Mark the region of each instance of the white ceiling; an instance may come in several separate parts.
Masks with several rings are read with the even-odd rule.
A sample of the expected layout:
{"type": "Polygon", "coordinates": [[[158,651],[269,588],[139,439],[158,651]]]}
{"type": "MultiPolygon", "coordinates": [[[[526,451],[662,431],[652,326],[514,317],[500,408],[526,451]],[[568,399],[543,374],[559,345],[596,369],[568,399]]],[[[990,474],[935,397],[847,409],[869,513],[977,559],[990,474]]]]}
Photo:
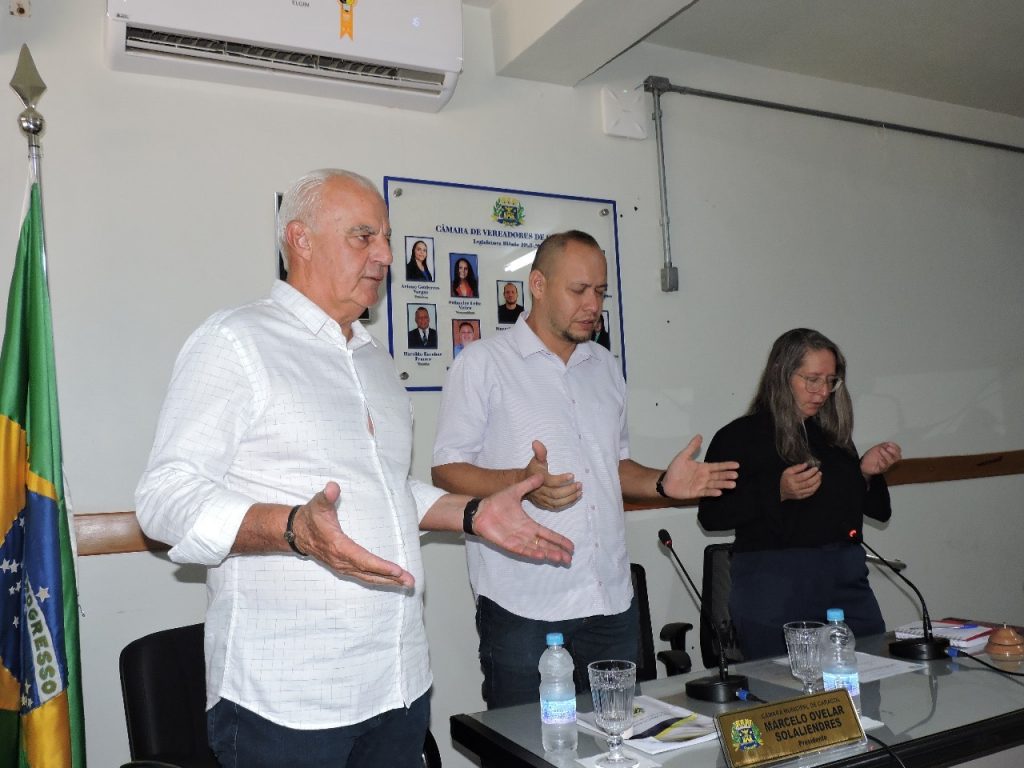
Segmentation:
{"type": "Polygon", "coordinates": [[[535,0],[544,11],[531,10],[529,23],[521,0],[463,0],[465,5],[491,9],[497,72],[511,76],[573,85],[640,40],[765,67],[882,89],[1024,118],[1024,0],[695,0],[535,0]]]}

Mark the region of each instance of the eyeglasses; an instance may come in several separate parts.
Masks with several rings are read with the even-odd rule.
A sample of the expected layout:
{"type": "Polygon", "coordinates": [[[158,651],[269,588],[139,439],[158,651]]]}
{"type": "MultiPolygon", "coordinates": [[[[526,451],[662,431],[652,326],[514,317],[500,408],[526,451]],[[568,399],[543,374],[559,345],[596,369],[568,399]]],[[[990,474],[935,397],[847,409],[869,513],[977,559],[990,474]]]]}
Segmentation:
{"type": "Polygon", "coordinates": [[[813,394],[821,392],[823,389],[830,393],[834,393],[839,389],[843,382],[841,378],[833,376],[824,377],[820,376],[809,376],[795,372],[795,375],[803,379],[806,391],[813,394]]]}

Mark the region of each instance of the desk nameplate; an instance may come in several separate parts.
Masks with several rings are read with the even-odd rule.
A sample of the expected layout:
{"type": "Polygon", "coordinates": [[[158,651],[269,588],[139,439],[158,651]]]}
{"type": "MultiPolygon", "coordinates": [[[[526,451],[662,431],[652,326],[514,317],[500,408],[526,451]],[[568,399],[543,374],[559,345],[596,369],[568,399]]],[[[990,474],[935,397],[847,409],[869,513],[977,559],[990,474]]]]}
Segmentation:
{"type": "Polygon", "coordinates": [[[837,747],[865,743],[866,739],[860,720],[848,692],[843,688],[717,715],[714,719],[728,764],[732,768],[742,768],[765,765],[794,757],[837,747]]]}

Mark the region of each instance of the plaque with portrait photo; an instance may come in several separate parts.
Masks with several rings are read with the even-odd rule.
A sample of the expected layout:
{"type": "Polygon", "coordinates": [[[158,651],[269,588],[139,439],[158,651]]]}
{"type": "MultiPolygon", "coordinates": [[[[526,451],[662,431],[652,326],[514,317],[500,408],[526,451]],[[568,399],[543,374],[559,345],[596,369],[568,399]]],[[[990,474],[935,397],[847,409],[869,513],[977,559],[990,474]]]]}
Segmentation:
{"type": "Polygon", "coordinates": [[[625,365],[615,202],[610,200],[385,176],[384,189],[392,230],[393,261],[387,286],[388,343],[405,387],[410,390],[441,390],[448,368],[467,345],[509,330],[529,312],[531,304],[528,278],[537,247],[550,234],[577,228],[595,237],[607,258],[609,285],[600,327],[593,341],[606,347],[625,365]],[[420,346],[428,342],[431,329],[437,334],[436,348],[420,346]]]}

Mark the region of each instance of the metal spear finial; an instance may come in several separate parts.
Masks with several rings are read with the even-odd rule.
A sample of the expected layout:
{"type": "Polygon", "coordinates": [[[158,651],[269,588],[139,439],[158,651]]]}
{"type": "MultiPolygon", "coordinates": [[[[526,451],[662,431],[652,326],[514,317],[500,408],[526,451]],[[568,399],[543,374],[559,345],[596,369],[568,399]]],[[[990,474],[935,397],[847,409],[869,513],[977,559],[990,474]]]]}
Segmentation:
{"type": "Polygon", "coordinates": [[[22,131],[26,136],[30,146],[38,147],[38,137],[44,129],[44,119],[34,108],[47,88],[39,74],[27,45],[23,44],[20,51],[17,67],[10,83],[12,88],[22,100],[26,108],[19,116],[19,124],[22,131]]]}

